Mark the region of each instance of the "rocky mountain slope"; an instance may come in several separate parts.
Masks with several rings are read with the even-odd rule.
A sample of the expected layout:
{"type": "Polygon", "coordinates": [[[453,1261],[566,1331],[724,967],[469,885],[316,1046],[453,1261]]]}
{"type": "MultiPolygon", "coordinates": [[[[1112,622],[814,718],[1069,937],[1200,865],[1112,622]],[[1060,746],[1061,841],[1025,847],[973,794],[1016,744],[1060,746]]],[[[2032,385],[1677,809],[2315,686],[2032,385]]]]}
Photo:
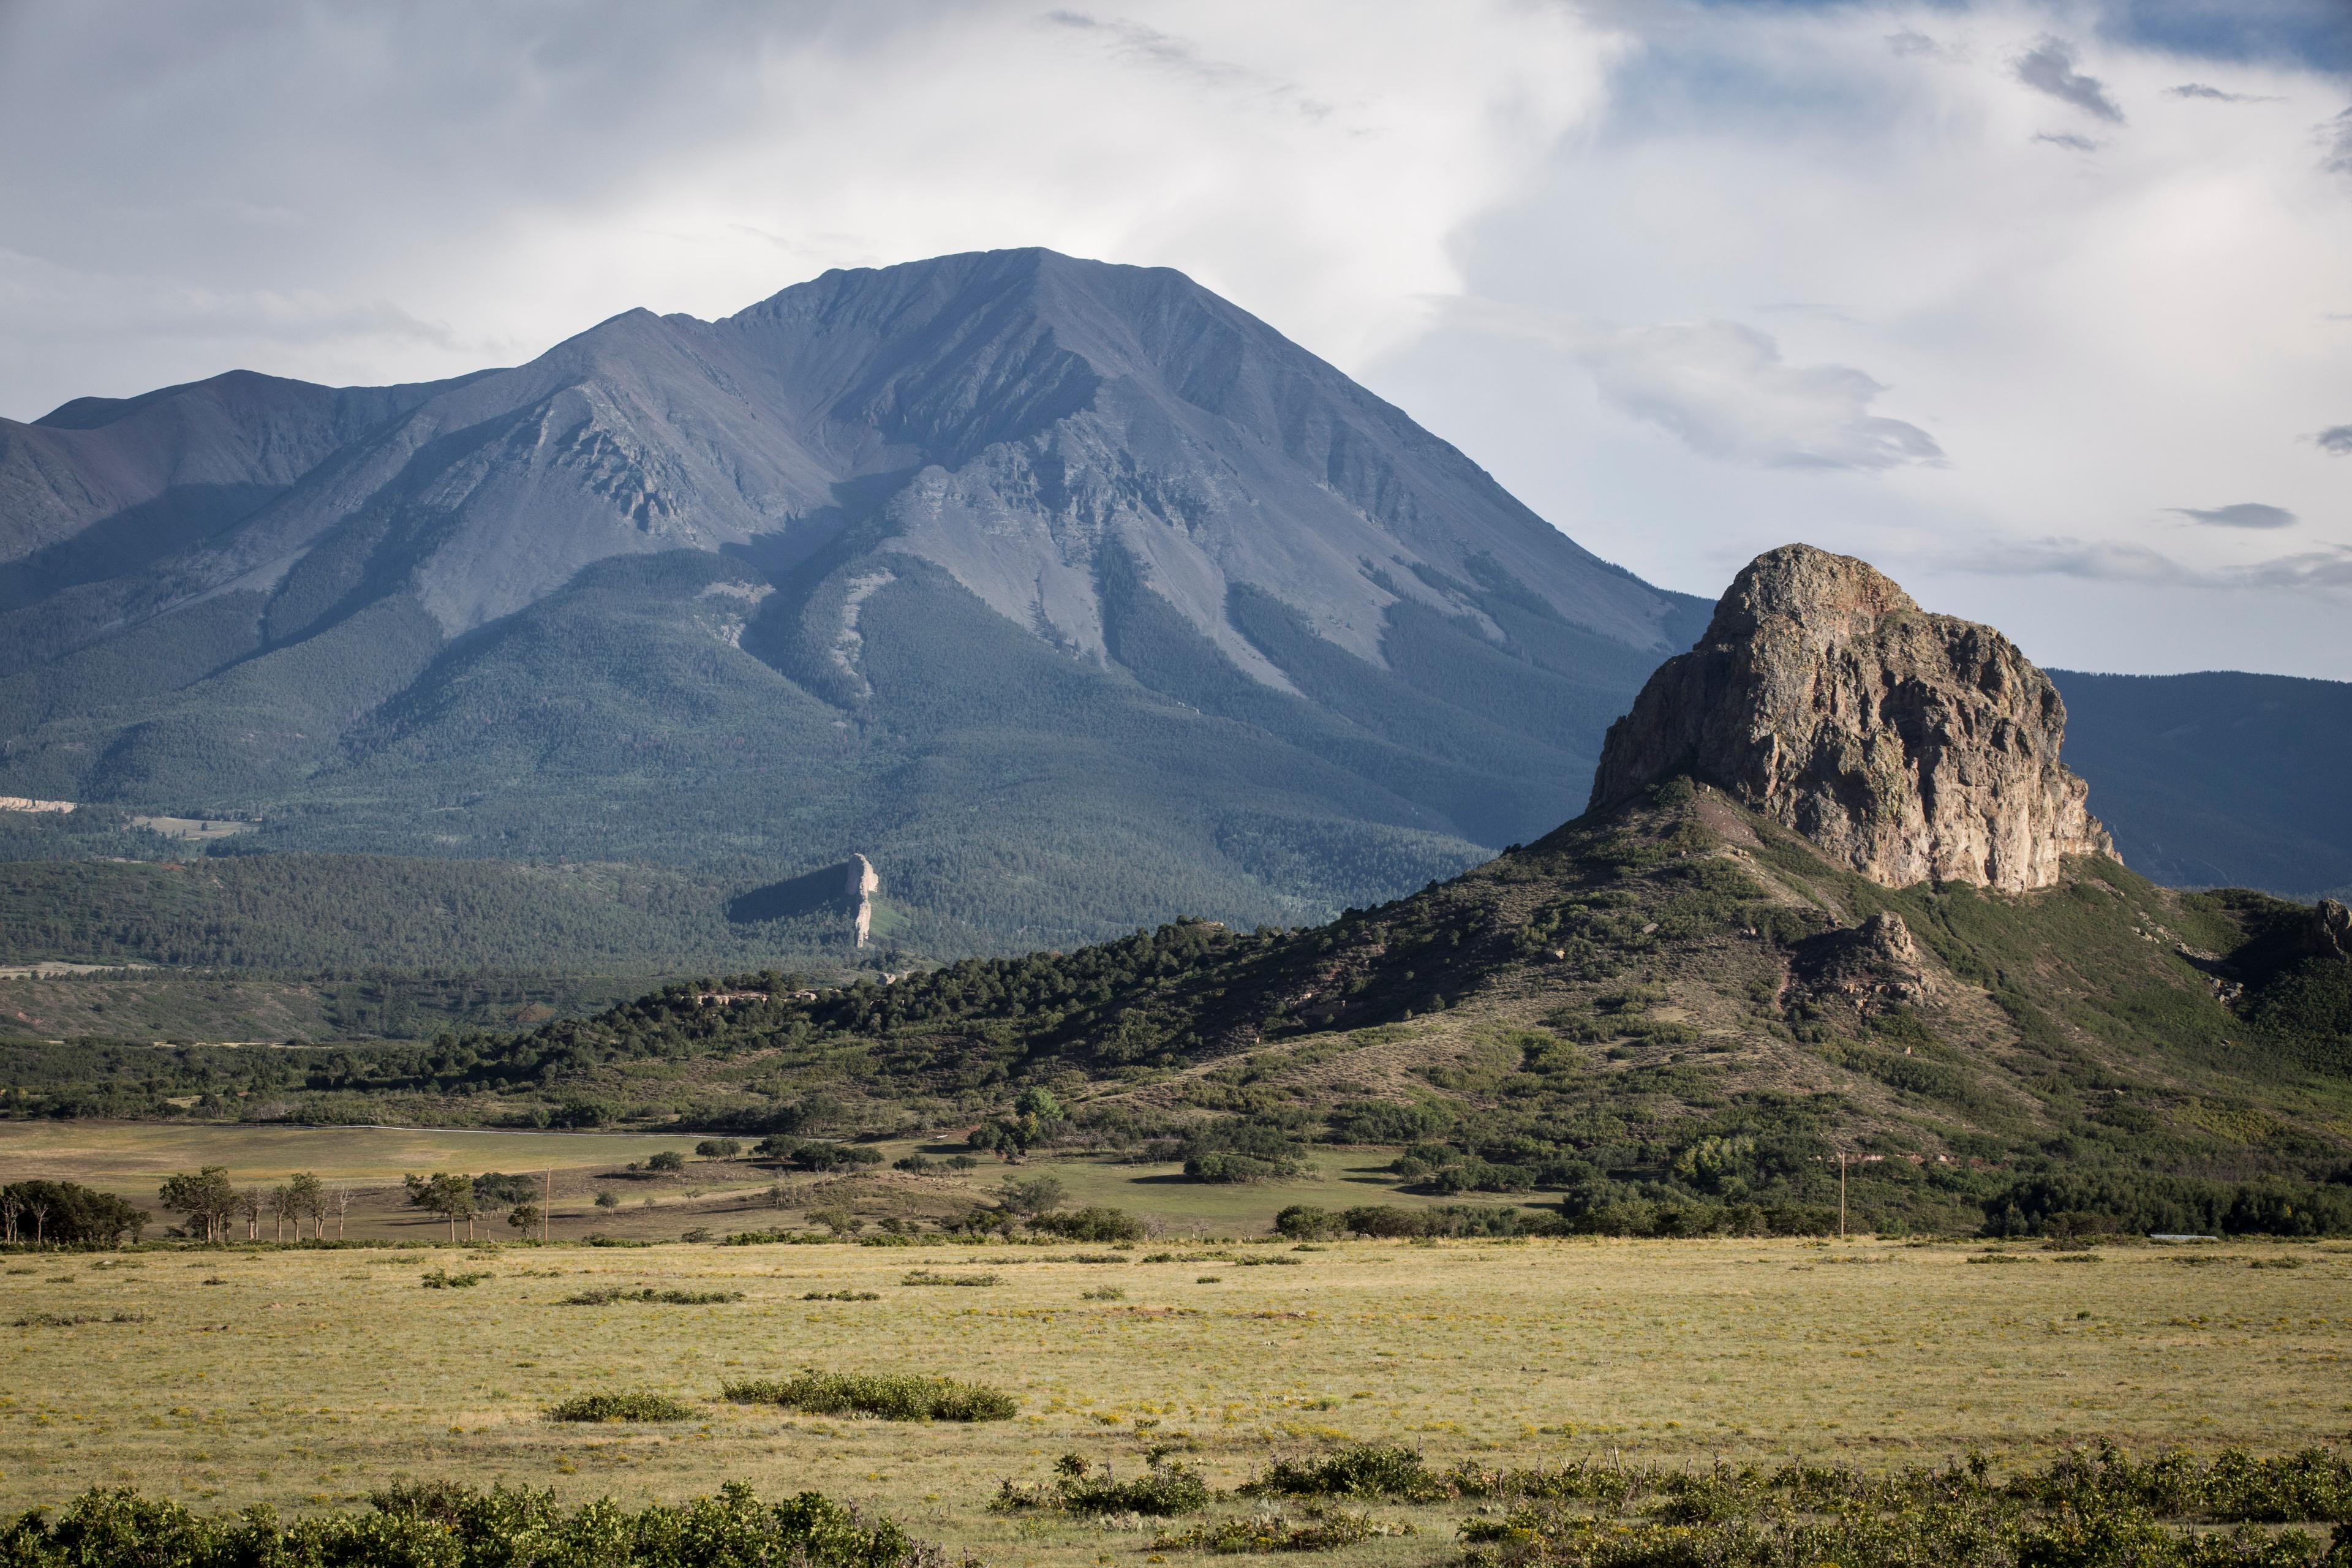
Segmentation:
{"type": "Polygon", "coordinates": [[[120,402],[87,399],[0,435],[0,792],[261,819],[256,847],[704,861],[748,855],[780,875],[867,853],[938,944],[1095,932],[1184,910],[1289,917],[1421,882],[1558,818],[1583,787],[1604,725],[1658,658],[1688,640],[1697,606],[1595,560],[1508,496],[1465,457],[1254,319],[1170,271],[1100,266],[1033,249],[826,275],[719,322],[632,311],[518,367],[429,386],[341,392],[239,374],[120,402]]]}
{"type": "Polygon", "coordinates": [[[1792,550],[1757,562],[1725,599],[1696,665],[1661,673],[1643,708],[1662,734],[1732,732],[1711,719],[1774,711],[1761,696],[1811,689],[1839,720],[1823,756],[1862,755],[1876,770],[1832,813],[1806,807],[1841,774],[1773,765],[1790,753],[1786,727],[1759,723],[1709,755],[1729,784],[1693,775],[1670,746],[1634,766],[1642,731],[1617,731],[1610,770],[1625,795],[1446,883],[1307,929],[1243,931],[1193,921],[1070,952],[961,962],[922,974],[801,992],[799,976],[737,976],[769,999],[718,1007],[688,986],[520,1035],[478,1035],[295,1085],[257,1086],[255,1102],[320,1118],[396,1106],[402,1114],[667,1124],[824,1136],[930,1126],[1008,1149],[1106,1148],[1190,1156],[1203,1175],[1277,1181],[1300,1139],[1402,1144],[1398,1180],[1492,1203],[1555,1204],[1578,1228],[1644,1234],[1832,1226],[1843,1154],[1852,1210],[1861,1224],[2067,1234],[2091,1229],[2338,1231],[2352,1227],[2352,937],[2342,906],[2158,888],[2105,852],[2058,759],[2063,716],[2039,673],[1989,629],[1925,616],[1862,563],[1792,550]],[[1920,800],[1949,779],[1992,782],[1977,805],[1994,818],[2023,812],[2002,853],[1934,876],[1947,822],[1920,800]],[[1886,670],[1939,668],[1922,650],[1973,649],[2000,683],[1944,692],[1945,721],[1927,725],[1886,670]],[[1869,616],[1810,617],[1805,595],[1873,598],[1869,616]],[[2053,867],[2036,887],[2005,889],[2000,866],[2053,867]],[[1813,619],[1806,652],[1777,619],[1813,619]]]}

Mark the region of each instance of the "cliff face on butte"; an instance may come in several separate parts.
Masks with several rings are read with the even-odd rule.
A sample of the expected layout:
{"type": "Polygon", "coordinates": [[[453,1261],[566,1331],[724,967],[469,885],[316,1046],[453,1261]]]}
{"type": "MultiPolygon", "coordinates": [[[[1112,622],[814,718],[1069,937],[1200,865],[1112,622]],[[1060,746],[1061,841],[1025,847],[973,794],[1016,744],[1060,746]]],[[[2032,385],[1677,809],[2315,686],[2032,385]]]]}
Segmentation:
{"type": "Polygon", "coordinates": [[[1923,611],[1898,585],[1864,562],[1793,544],[1761,555],[1737,576],[1697,646],[1663,665],[1608,734],[1590,804],[1595,809],[1619,805],[1661,779],[1686,771],[1789,826],[1855,871],[1890,888],[1949,880],[2019,891],[2052,885],[2066,855],[2115,852],[2105,831],[2085,809],[2086,784],[2059,761],[2066,711],[2053,682],[1992,627],[1923,611]]]}

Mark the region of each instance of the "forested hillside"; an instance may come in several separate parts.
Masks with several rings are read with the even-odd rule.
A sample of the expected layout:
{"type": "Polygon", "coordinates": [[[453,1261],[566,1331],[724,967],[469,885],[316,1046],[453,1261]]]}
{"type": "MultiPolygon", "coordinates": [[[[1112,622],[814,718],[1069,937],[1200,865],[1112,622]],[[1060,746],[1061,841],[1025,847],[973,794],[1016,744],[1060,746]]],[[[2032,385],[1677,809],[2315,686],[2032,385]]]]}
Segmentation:
{"type": "MultiPolygon", "coordinates": [[[[1580,820],[1449,883],[1310,929],[1244,931],[1189,921],[1072,952],[963,962],[892,983],[820,987],[772,972],[724,982],[751,999],[699,1001],[709,984],[674,987],[587,1019],[386,1053],[305,1054],[235,1100],[257,1114],[341,1118],[365,1109],[522,1123],[660,1125],[835,1139],[929,1125],[1003,1150],[1101,1146],[1188,1158],[1201,1179],[1280,1179],[1302,1139],[1406,1144],[1400,1176],[1443,1191],[1555,1194],[1591,1228],[1818,1225],[1845,1154],[1850,1202],[1874,1225],[2286,1229],[2352,1226],[2352,966],[2309,945],[2313,911],[2259,895],[2177,895],[2105,859],[2074,862],[2060,887],[2017,897],[1956,886],[1891,890],[1834,868],[1801,840],[1709,790],[1676,782],[1626,812],[1580,820]]],[[[157,1110],[142,1063],[50,1051],[20,1114],[62,1102],[157,1110]]]]}

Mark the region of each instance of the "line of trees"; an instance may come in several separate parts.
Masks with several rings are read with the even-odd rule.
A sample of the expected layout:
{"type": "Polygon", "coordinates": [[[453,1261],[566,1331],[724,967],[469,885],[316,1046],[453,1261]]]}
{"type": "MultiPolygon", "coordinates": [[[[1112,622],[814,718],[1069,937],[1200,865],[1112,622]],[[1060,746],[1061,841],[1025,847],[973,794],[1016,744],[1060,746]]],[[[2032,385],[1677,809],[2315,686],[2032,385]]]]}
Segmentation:
{"type": "Polygon", "coordinates": [[[323,1240],[327,1218],[333,1217],[341,1240],[353,1194],[345,1187],[331,1191],[315,1173],[297,1173],[273,1189],[237,1189],[224,1166],[207,1166],[194,1173],[175,1173],[163,1183],[159,1194],[163,1207],[184,1215],[184,1230],[208,1242],[228,1239],[231,1225],[242,1219],[249,1240],[259,1240],[264,1215],[274,1223],[274,1238],[282,1242],[290,1225],[295,1241],[301,1241],[303,1221],[311,1222],[314,1240],[323,1240]]]}

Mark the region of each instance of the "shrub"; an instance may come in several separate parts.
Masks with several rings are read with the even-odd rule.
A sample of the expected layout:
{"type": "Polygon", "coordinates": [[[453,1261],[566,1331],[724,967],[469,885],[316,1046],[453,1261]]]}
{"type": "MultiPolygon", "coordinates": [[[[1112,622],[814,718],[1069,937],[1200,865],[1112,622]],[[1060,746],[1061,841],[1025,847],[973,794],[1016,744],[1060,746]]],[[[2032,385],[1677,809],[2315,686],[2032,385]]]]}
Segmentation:
{"type": "Polygon", "coordinates": [[[628,1422],[667,1422],[694,1419],[699,1413],[691,1405],[668,1396],[646,1392],[584,1394],[559,1403],[547,1412],[550,1419],[561,1422],[598,1423],[628,1422]]]}
{"type": "Polygon", "coordinates": [[[812,1414],[869,1414],[885,1419],[912,1421],[943,1420],[967,1422],[1006,1419],[1017,1414],[1018,1403],[1012,1395],[985,1385],[910,1374],[837,1374],[809,1370],[788,1381],[762,1380],[726,1384],[722,1396],[736,1404],[766,1404],[812,1414]]]}
{"type": "Polygon", "coordinates": [[[1418,1502],[1440,1501],[1454,1495],[1454,1487],[1428,1468],[1418,1451],[1393,1445],[1355,1444],[1315,1459],[1276,1459],[1265,1472],[1239,1489],[1244,1495],[1381,1497],[1418,1502]]]}
{"type": "Polygon", "coordinates": [[[919,1269],[908,1272],[901,1279],[902,1286],[934,1286],[992,1287],[1001,1284],[1001,1279],[993,1273],[951,1275],[930,1270],[919,1269]]]}
{"type": "Polygon", "coordinates": [[[1151,1542],[1153,1551],[1203,1551],[1225,1554],[1334,1550],[1378,1536],[1402,1536],[1414,1533],[1410,1523],[1377,1523],[1367,1514],[1309,1509],[1303,1519],[1294,1521],[1278,1514],[1267,1513],[1213,1521],[1183,1532],[1160,1535],[1151,1542]]]}
{"type": "Polygon", "coordinates": [[[561,1305],[595,1306],[624,1302],[638,1302],[685,1305],[719,1304],[744,1300],[741,1291],[692,1291],[678,1289],[656,1290],[649,1287],[635,1290],[619,1288],[598,1288],[562,1298],[561,1305]]]}
{"type": "Polygon", "coordinates": [[[1300,1174],[1304,1168],[1300,1160],[1274,1160],[1236,1152],[1211,1151],[1188,1158],[1183,1164],[1183,1173],[1188,1179],[1209,1184],[1250,1184],[1291,1179],[1300,1174]]]}
{"type": "Polygon", "coordinates": [[[1080,1300],[1113,1301],[1125,1300],[1127,1292],[1122,1288],[1112,1286],[1103,1286],[1082,1291],[1080,1300]]]}
{"type": "Polygon", "coordinates": [[[1121,1209],[1104,1205],[1091,1205],[1073,1211],[1060,1211],[1039,1215],[1029,1222],[1032,1227],[1074,1241],[1101,1243],[1140,1240],[1145,1233],[1141,1220],[1121,1209]]]}
{"type": "Polygon", "coordinates": [[[733,1158],[740,1153],[743,1146],[740,1141],[730,1138],[703,1140],[697,1144],[694,1152],[698,1157],[719,1159],[733,1158]]]}
{"type": "Polygon", "coordinates": [[[804,1293],[802,1299],[805,1300],[833,1300],[857,1301],[877,1300],[881,1299],[878,1292],[865,1290],[838,1289],[831,1291],[812,1291],[804,1293]]]}
{"type": "Polygon", "coordinates": [[[791,1563],[812,1568],[917,1568],[940,1558],[888,1521],[868,1521],[814,1492],[766,1505],[743,1483],[729,1483],[714,1497],[631,1511],[606,1499],[566,1510],[551,1492],[497,1488],[486,1492],[437,1481],[377,1492],[371,1510],[331,1514],[283,1523],[266,1507],[233,1516],[206,1516],[128,1489],[87,1491],[53,1519],[38,1510],[0,1525],[0,1562],[29,1565],[136,1562],[155,1568],[208,1568],[226,1563],[335,1563],[349,1568],[405,1568],[425,1563],[597,1563],[617,1568],[686,1568],[689,1564],[791,1563]]]}
{"type": "Polygon", "coordinates": [[[646,1163],[647,1170],[661,1173],[676,1173],[684,1170],[685,1159],[681,1153],[672,1149],[655,1152],[646,1163]]]}
{"type": "Polygon", "coordinates": [[[1333,1239],[1341,1235],[1345,1227],[1340,1217],[1325,1209],[1312,1205],[1294,1205],[1280,1211],[1275,1218],[1275,1229],[1280,1234],[1297,1240],[1309,1241],[1333,1239]]]}
{"type": "Polygon", "coordinates": [[[1153,1517],[1171,1517],[1202,1510],[1211,1500],[1210,1488],[1196,1474],[1156,1451],[1150,1457],[1144,1476],[1119,1481],[1107,1464],[1097,1473],[1079,1454],[1066,1454],[1055,1463],[1056,1478],[1049,1484],[1024,1487],[1008,1479],[1002,1481],[991,1510],[1002,1512],[1052,1510],[1101,1514],[1134,1513],[1153,1517]]]}
{"type": "Polygon", "coordinates": [[[422,1287],[428,1289],[457,1289],[471,1288],[495,1277],[488,1272],[475,1271],[452,1274],[442,1268],[437,1268],[421,1277],[422,1287]]]}

